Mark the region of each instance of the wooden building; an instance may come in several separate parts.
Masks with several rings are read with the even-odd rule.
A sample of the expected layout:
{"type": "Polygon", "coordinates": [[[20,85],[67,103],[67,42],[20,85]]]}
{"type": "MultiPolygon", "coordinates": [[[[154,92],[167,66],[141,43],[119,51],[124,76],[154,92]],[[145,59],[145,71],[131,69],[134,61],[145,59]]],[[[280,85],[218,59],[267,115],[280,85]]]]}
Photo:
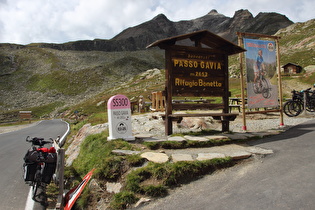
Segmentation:
{"type": "Polygon", "coordinates": [[[301,72],[303,68],[300,66],[296,64],[292,63],[288,63],[285,65],[281,67],[284,69],[284,73],[287,74],[294,74],[301,73],[301,72]]]}

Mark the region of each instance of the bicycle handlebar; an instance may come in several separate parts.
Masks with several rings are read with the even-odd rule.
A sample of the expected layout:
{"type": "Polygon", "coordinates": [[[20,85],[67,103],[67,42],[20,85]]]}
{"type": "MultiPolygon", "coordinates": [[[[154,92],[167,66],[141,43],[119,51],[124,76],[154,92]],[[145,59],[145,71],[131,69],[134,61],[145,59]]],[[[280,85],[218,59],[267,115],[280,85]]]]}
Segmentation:
{"type": "Polygon", "coordinates": [[[44,138],[37,138],[39,137],[30,138],[30,136],[27,136],[26,141],[27,142],[29,142],[33,144],[33,145],[44,146],[45,144],[49,144],[53,143],[53,139],[50,138],[49,140],[51,141],[45,141],[44,138]]]}
{"type": "Polygon", "coordinates": [[[307,88],[309,89],[301,90],[301,92],[310,92],[311,88],[307,88]]]}

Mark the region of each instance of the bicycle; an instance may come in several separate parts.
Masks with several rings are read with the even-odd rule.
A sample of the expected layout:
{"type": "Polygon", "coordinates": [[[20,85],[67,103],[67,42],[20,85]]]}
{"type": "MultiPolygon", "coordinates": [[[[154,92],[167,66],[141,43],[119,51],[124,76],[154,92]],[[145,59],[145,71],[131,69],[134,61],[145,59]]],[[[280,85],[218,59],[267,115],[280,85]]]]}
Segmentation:
{"type": "Polygon", "coordinates": [[[50,183],[56,168],[57,156],[56,151],[54,147],[46,148],[44,145],[53,143],[53,139],[50,138],[49,141],[45,141],[44,138],[36,138],[38,137],[30,138],[29,135],[26,139],[27,142],[32,143],[31,148],[27,152],[24,158],[25,163],[24,164],[24,179],[26,183],[29,183],[32,188],[32,199],[35,200],[39,188],[45,189],[46,185],[50,183]]]}
{"type": "Polygon", "coordinates": [[[315,92],[310,90],[312,89],[310,88],[306,89],[299,92],[294,90],[292,92],[292,99],[291,99],[284,104],[283,109],[284,112],[287,116],[292,117],[299,116],[297,115],[301,114],[304,109],[304,92],[306,97],[305,102],[305,110],[311,112],[315,112],[315,92]]]}
{"type": "Polygon", "coordinates": [[[263,94],[261,95],[265,98],[270,98],[271,96],[271,86],[269,82],[264,76],[266,72],[264,71],[259,71],[259,77],[257,79],[256,83],[253,83],[253,89],[255,94],[263,94]]]}
{"type": "Polygon", "coordinates": [[[286,115],[290,117],[294,117],[299,115],[302,111],[304,109],[303,100],[303,93],[295,90],[294,90],[290,93],[292,93],[292,98],[285,103],[283,107],[283,110],[286,115]]]}

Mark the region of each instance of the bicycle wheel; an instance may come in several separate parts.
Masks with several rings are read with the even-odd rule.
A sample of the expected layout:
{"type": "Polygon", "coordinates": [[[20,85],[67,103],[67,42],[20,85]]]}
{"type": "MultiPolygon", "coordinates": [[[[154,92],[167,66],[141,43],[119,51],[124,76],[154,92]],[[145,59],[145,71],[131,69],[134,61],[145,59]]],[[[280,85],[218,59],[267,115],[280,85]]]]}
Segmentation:
{"type": "Polygon", "coordinates": [[[299,115],[303,110],[303,105],[298,101],[289,101],[285,103],[283,107],[283,110],[286,115],[290,117],[294,117],[299,115]]]}
{"type": "Polygon", "coordinates": [[[32,190],[32,198],[34,201],[37,194],[38,189],[40,185],[40,181],[36,181],[33,183],[32,190]]]}
{"type": "Polygon", "coordinates": [[[38,165],[38,167],[34,177],[34,179],[32,187],[32,197],[34,201],[35,199],[35,198],[37,194],[38,188],[40,187],[41,183],[41,172],[42,168],[41,170],[41,165],[38,165]]]}
{"type": "Polygon", "coordinates": [[[268,81],[264,78],[263,77],[261,82],[262,84],[262,96],[265,98],[270,98],[271,96],[271,91],[270,91],[271,89],[268,81]]]}
{"type": "Polygon", "coordinates": [[[309,99],[308,101],[307,99],[306,106],[306,110],[310,112],[315,112],[315,100],[313,99],[309,99]]]}

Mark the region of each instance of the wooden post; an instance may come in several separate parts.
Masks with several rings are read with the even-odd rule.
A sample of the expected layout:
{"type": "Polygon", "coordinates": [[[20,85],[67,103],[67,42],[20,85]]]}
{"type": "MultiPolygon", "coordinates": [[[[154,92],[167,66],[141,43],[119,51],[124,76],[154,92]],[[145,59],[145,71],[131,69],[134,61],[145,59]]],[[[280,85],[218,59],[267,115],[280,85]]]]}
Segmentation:
{"type": "Polygon", "coordinates": [[[62,148],[61,147],[58,151],[58,159],[57,166],[58,168],[57,173],[58,179],[59,191],[56,205],[56,209],[63,210],[64,208],[64,199],[63,195],[64,191],[64,168],[65,150],[62,148]]]}
{"type": "Polygon", "coordinates": [[[279,41],[279,37],[276,38],[277,55],[277,61],[278,77],[278,81],[279,97],[279,101],[280,105],[279,103],[280,111],[280,126],[284,126],[283,113],[283,101],[282,84],[281,72],[280,65],[280,52],[279,41]]]}
{"type": "Polygon", "coordinates": [[[156,98],[157,92],[152,92],[152,110],[156,110],[157,108],[156,104],[157,102],[156,103],[157,99],[156,98]]]}
{"type": "Polygon", "coordinates": [[[163,92],[159,91],[157,93],[156,99],[157,97],[157,105],[158,103],[157,107],[158,112],[159,111],[163,110],[163,100],[162,93],[163,92]]]}
{"type": "MultiPolygon", "coordinates": [[[[225,86],[224,88],[223,105],[224,103],[223,113],[229,113],[229,94],[230,96],[229,87],[229,82],[228,65],[228,56],[226,55],[224,55],[224,65],[225,71],[224,69],[225,74],[224,79],[225,86]]],[[[223,116],[222,125],[222,131],[224,132],[228,132],[229,130],[229,121],[224,119],[224,117],[223,116]]]]}
{"type": "Polygon", "coordinates": [[[166,94],[165,99],[166,97],[165,110],[165,135],[171,135],[173,132],[172,120],[171,117],[168,116],[172,114],[172,88],[171,90],[172,84],[172,73],[170,72],[171,70],[171,54],[170,50],[166,50],[165,52],[166,66],[166,86],[165,84],[166,90],[165,89],[166,94]]]}
{"type": "MultiPolygon", "coordinates": [[[[243,57],[244,53],[242,52],[243,53],[239,53],[240,67],[240,73],[241,95],[242,105],[242,115],[243,125],[242,130],[246,131],[247,129],[246,122],[245,103],[245,89],[244,78],[243,61],[243,57]]],[[[243,43],[242,38],[243,38],[241,33],[237,33],[238,37],[238,44],[239,46],[243,46],[243,43]]]]}

